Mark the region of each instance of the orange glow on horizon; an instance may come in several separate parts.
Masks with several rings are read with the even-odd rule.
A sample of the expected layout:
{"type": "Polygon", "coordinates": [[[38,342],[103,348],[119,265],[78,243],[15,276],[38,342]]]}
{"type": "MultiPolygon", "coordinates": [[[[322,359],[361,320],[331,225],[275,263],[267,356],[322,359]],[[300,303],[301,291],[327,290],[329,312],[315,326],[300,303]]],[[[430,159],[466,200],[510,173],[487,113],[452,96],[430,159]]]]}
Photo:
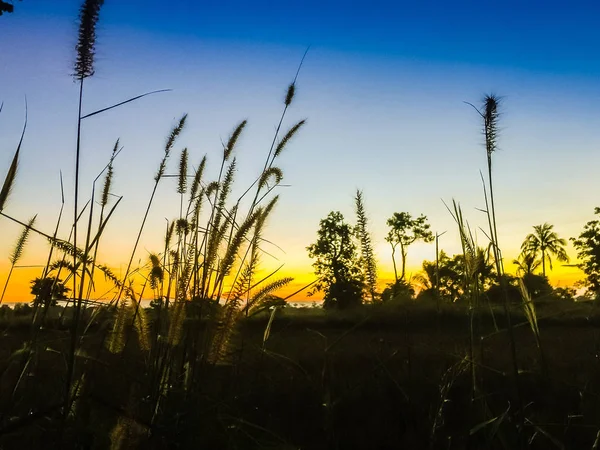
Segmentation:
{"type": "MultiPolygon", "coordinates": [[[[295,278],[292,282],[275,293],[277,296],[286,297],[300,290],[297,294],[290,298],[290,301],[305,301],[309,302],[322,300],[323,292],[318,292],[311,296],[307,295],[311,288],[301,290],[316,279],[311,267],[305,269],[298,267],[293,270],[282,270],[273,276],[273,280],[289,276],[295,278]]],[[[4,303],[31,302],[30,285],[32,280],[40,276],[42,268],[37,267],[33,268],[25,267],[14,270],[4,298],[4,303]]],[[[573,267],[556,266],[549,274],[549,280],[554,287],[573,287],[576,282],[582,280],[584,276],[580,269],[573,267]]],[[[115,290],[111,283],[105,280],[103,275],[99,273],[95,276],[95,290],[91,297],[93,299],[109,299],[114,295],[115,290]]],[[[378,288],[380,292],[393,282],[394,278],[393,271],[384,266],[379,272],[378,288]]],[[[0,262],[1,285],[3,289],[10,266],[7,261],[0,262]]],[[[419,273],[419,267],[408,267],[407,272],[407,277],[419,273]]],[[[144,299],[152,299],[151,293],[148,288],[144,294],[144,299]]],[[[267,270],[263,270],[256,278],[268,274],[267,270]]],[[[67,287],[73,288],[72,282],[68,282],[67,287]]],[[[114,268],[115,273],[119,274],[119,269],[114,268]]],[[[506,272],[514,274],[514,270],[506,272]]]]}

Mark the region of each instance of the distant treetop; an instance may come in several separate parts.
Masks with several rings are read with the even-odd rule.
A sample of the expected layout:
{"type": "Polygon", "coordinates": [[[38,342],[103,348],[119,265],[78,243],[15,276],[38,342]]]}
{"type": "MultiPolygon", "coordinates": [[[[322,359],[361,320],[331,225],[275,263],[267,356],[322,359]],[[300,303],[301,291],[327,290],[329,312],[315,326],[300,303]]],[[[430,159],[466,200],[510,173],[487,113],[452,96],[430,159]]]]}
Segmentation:
{"type": "Polygon", "coordinates": [[[0,0],[0,16],[2,16],[4,12],[5,13],[12,13],[14,10],[13,0],[6,1],[0,0]]]}

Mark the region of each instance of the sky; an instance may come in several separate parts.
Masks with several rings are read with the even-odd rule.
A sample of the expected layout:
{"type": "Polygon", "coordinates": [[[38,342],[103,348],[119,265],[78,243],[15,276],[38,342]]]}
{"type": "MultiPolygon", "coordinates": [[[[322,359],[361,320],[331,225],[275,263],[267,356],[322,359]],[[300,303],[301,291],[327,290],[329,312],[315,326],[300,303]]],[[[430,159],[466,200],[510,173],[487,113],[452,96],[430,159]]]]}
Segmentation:
{"type": "MultiPolygon", "coordinates": [[[[297,81],[297,93],[284,124],[284,129],[305,118],[307,122],[279,159],[286,186],[265,233],[275,244],[264,261],[265,269],[284,264],[281,274],[295,276],[292,290],[315,279],[305,247],[315,241],[319,220],[335,209],[353,223],[355,190],[363,191],[383,283],[392,279],[391,250],[385,239],[387,218],[399,211],[426,215],[434,232],[446,232],[439,244],[449,255],[460,252],[458,231],[443,202],[459,201],[473,230],[485,226],[480,173],[487,166],[479,116],[465,101],[479,105],[484,94],[493,93],[502,96],[499,149],[493,158],[499,241],[508,262],[518,255],[521,242],[537,223],[551,222],[561,238],[577,237],[597,206],[600,137],[597,132],[600,60],[594,56],[600,43],[600,5],[596,2],[511,1],[360,2],[120,1],[106,1],[100,13],[94,76],[86,81],[83,112],[90,112],[150,90],[171,89],[86,120],[82,140],[82,195],[89,196],[93,180],[106,164],[117,137],[124,147],[115,164],[114,194],[124,196],[106,232],[99,259],[120,273],[126,265],[152,186],[167,134],[184,112],[190,115],[167,171],[176,172],[178,151],[187,145],[193,167],[207,153],[209,174],[216,178],[222,143],[241,120],[249,121],[236,150],[239,166],[235,192],[241,192],[260,172],[282,110],[285,92],[307,47],[311,46],[297,81]]],[[[15,4],[15,13],[0,17],[0,101],[5,103],[0,116],[0,174],[7,171],[23,125],[25,97],[28,105],[28,123],[16,185],[5,213],[24,221],[36,214],[39,229],[52,232],[61,203],[59,174],[62,170],[66,193],[65,211],[72,210],[78,88],[71,78],[77,32],[79,1],[24,0],[15,4]]],[[[177,217],[178,202],[173,179],[164,179],[161,185],[135,260],[159,250],[166,219],[177,217]]],[[[6,219],[0,219],[0,284],[7,280],[10,250],[21,229],[6,219]]],[[[42,271],[40,267],[17,267],[7,291],[9,301],[30,300],[28,283],[42,271]]],[[[415,244],[408,250],[408,275],[418,273],[422,260],[436,258],[433,244],[415,244]]],[[[48,249],[41,238],[32,237],[20,265],[29,266],[44,264],[48,249]]],[[[557,264],[549,275],[553,284],[565,287],[584,277],[578,269],[557,264]]],[[[487,245],[484,234],[476,233],[481,246],[487,245]]]]}

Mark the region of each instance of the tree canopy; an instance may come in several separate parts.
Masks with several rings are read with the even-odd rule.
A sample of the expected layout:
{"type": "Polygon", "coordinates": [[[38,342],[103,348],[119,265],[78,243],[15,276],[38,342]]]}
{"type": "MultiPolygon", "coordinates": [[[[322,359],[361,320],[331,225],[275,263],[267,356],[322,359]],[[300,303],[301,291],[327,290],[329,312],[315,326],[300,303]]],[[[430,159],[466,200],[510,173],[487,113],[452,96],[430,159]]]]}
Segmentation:
{"type": "Polygon", "coordinates": [[[5,13],[10,13],[14,12],[14,6],[12,1],[7,2],[7,1],[0,0],[0,16],[1,16],[5,13]]]}
{"type": "Polygon", "coordinates": [[[394,268],[394,272],[396,281],[405,280],[405,274],[407,251],[407,247],[419,240],[426,242],[431,242],[435,239],[431,230],[426,216],[422,215],[414,219],[408,212],[396,212],[387,220],[387,224],[390,228],[386,240],[392,246],[392,259],[394,268]],[[401,255],[401,276],[398,277],[395,255],[396,249],[399,244],[401,255]]]}
{"type": "MultiPolygon", "coordinates": [[[[596,219],[586,223],[582,232],[578,238],[570,238],[577,252],[577,258],[581,261],[577,266],[586,274],[586,280],[585,284],[597,298],[600,293],[600,220],[596,219]]],[[[600,216],[600,208],[596,207],[594,213],[600,216]]]]}
{"type": "Polygon", "coordinates": [[[546,263],[547,261],[552,271],[552,260],[551,256],[553,256],[559,261],[568,263],[569,259],[565,249],[567,242],[565,239],[559,237],[553,230],[554,226],[545,222],[544,224],[534,226],[534,232],[527,235],[521,247],[523,251],[531,253],[537,257],[539,255],[542,265],[542,275],[546,277],[546,263]]]}
{"type": "Polygon", "coordinates": [[[315,272],[321,279],[316,283],[313,293],[317,291],[324,291],[324,308],[336,307],[341,309],[361,304],[364,284],[357,249],[353,240],[354,230],[344,219],[342,213],[333,211],[325,219],[320,220],[320,227],[317,233],[318,237],[316,242],[307,247],[310,257],[316,260],[313,264],[315,272]]]}

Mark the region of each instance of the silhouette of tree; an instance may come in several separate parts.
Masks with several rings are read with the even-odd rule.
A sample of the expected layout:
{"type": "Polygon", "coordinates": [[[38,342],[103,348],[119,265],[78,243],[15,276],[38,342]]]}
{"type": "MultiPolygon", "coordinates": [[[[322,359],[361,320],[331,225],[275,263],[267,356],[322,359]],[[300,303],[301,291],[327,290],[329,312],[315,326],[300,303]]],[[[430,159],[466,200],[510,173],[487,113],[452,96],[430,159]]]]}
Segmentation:
{"type": "Polygon", "coordinates": [[[546,262],[547,260],[552,271],[552,262],[551,255],[555,257],[558,261],[568,262],[569,259],[564,247],[568,244],[566,240],[558,237],[557,233],[553,231],[553,225],[545,223],[543,224],[534,226],[534,233],[527,235],[521,247],[523,251],[532,253],[537,256],[540,255],[542,266],[542,275],[546,277],[546,262]]]}
{"type": "Polygon", "coordinates": [[[361,254],[360,263],[366,283],[366,288],[373,302],[376,299],[377,295],[376,289],[377,279],[377,268],[370,234],[367,228],[368,222],[364,206],[362,192],[357,190],[355,201],[357,219],[356,232],[360,245],[360,250],[361,254]]]}
{"type": "MultiPolygon", "coordinates": [[[[597,298],[600,294],[600,220],[596,219],[588,222],[584,227],[583,231],[578,238],[570,238],[577,252],[577,258],[581,261],[577,266],[586,274],[586,280],[585,285],[597,298]]],[[[594,211],[595,215],[600,215],[600,208],[596,207],[594,211]]]]}
{"type": "Polygon", "coordinates": [[[14,8],[13,1],[6,1],[0,0],[0,16],[2,16],[4,12],[5,13],[10,13],[14,12],[14,8]]]}
{"type": "Polygon", "coordinates": [[[35,297],[32,304],[40,306],[55,306],[58,300],[65,300],[70,289],[65,286],[60,279],[52,277],[47,277],[43,278],[36,278],[31,283],[31,292],[35,297]]]}
{"type": "Polygon", "coordinates": [[[342,309],[361,304],[364,284],[356,247],[353,241],[353,228],[345,222],[342,213],[332,211],[326,218],[321,220],[317,241],[308,247],[309,256],[315,260],[313,266],[320,279],[312,293],[319,291],[324,291],[324,308],[338,308],[342,309]]]}
{"type": "Polygon", "coordinates": [[[529,274],[533,274],[535,270],[537,270],[541,264],[541,260],[537,259],[537,255],[534,252],[526,250],[521,252],[517,259],[513,260],[513,264],[517,265],[517,274],[523,276],[529,274]]]}
{"type": "Polygon", "coordinates": [[[461,254],[451,258],[443,250],[439,252],[438,260],[438,276],[436,276],[436,261],[423,261],[422,268],[422,272],[415,275],[414,280],[420,284],[421,290],[416,299],[435,299],[436,292],[438,292],[442,301],[449,302],[453,302],[462,295],[461,285],[462,275],[462,265],[461,254]],[[439,285],[435,284],[439,277],[439,285]]]}
{"type": "Polygon", "coordinates": [[[522,278],[524,284],[532,299],[538,299],[538,298],[550,295],[553,291],[553,289],[549,282],[548,278],[545,276],[532,273],[524,274],[522,278]]]}
{"type": "Polygon", "coordinates": [[[410,282],[403,280],[397,280],[396,282],[388,284],[386,288],[382,291],[381,297],[383,302],[399,302],[413,300],[415,295],[415,291],[414,288],[410,282]]]}
{"type": "Polygon", "coordinates": [[[427,217],[422,215],[415,219],[408,213],[404,212],[396,213],[395,212],[392,217],[387,220],[387,224],[390,228],[386,240],[392,246],[392,257],[395,277],[396,281],[405,280],[405,272],[407,252],[407,247],[419,240],[426,242],[433,242],[434,236],[430,230],[430,226],[427,222],[427,217]],[[398,279],[397,267],[395,257],[396,248],[400,244],[401,262],[401,275],[398,279]]]}
{"type": "Polygon", "coordinates": [[[491,247],[485,248],[477,247],[475,253],[475,265],[474,267],[475,271],[474,275],[475,275],[482,291],[489,288],[497,277],[495,269],[495,262],[494,262],[490,251],[491,247]]]}

